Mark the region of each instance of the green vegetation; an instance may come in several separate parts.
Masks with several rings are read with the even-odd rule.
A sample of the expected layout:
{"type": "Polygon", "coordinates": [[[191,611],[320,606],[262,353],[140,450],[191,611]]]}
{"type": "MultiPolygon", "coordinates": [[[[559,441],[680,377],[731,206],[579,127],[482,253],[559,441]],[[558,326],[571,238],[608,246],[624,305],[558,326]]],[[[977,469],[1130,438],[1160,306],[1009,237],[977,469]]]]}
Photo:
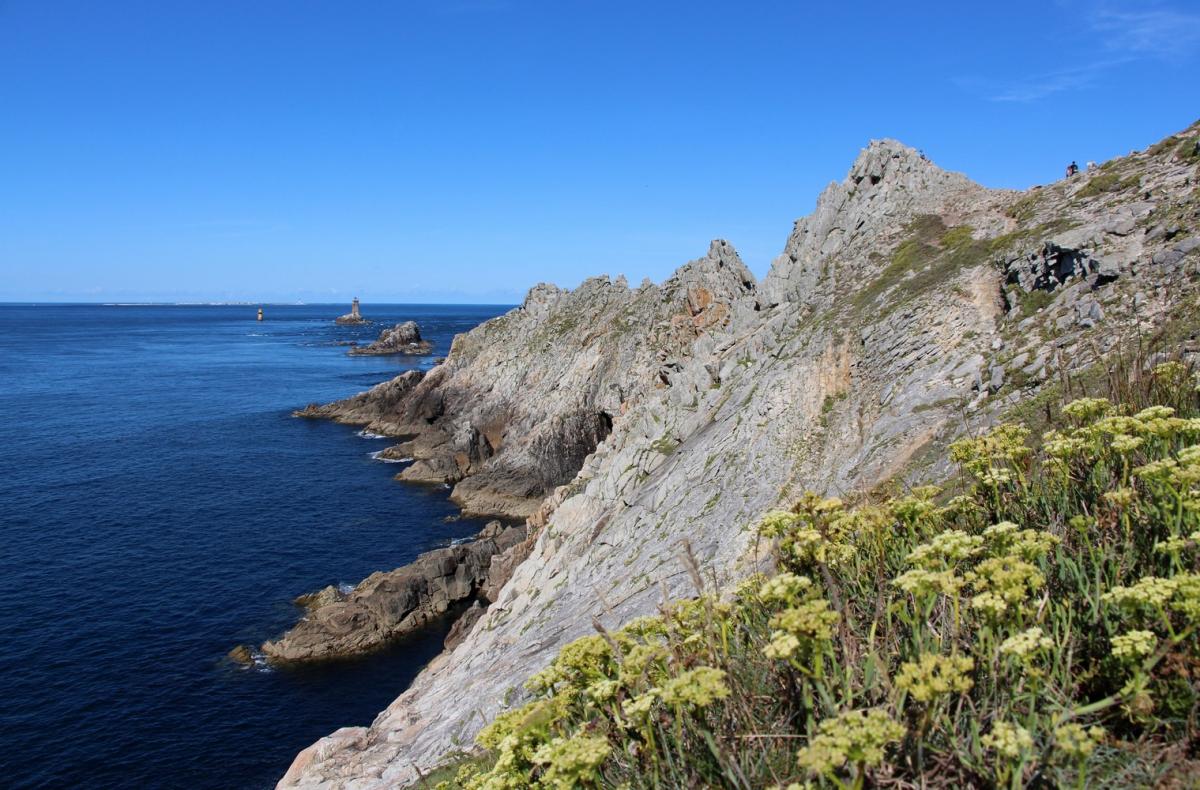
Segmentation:
{"type": "Polygon", "coordinates": [[[662,436],[650,444],[650,449],[667,456],[674,454],[678,446],[678,442],[670,436],[662,436]]]}
{"type": "Polygon", "coordinates": [[[1080,199],[1092,197],[1107,193],[1124,191],[1138,186],[1141,178],[1135,174],[1123,179],[1119,172],[1102,172],[1092,177],[1087,184],[1075,194],[1076,199],[1080,199]]]}
{"type": "Polygon", "coordinates": [[[1098,398],[1078,399],[1058,409],[1057,426],[1034,451],[1025,426],[1006,424],[951,446],[961,473],[946,491],[926,486],[900,496],[854,504],[807,494],[791,510],[768,513],[756,531],[777,558],[777,574],[750,578],[724,596],[709,590],[690,551],[684,559],[699,594],[611,632],[604,629],[571,644],[527,684],[534,700],[497,717],[477,738],[482,752],[437,787],[481,789],[605,787],[645,788],[896,787],[1142,786],[1186,782],[1198,771],[1187,750],[1200,734],[1200,379],[1174,361],[1137,380],[1123,406],[1098,398]]]}
{"type": "Polygon", "coordinates": [[[1035,314],[1040,310],[1050,305],[1059,294],[1055,292],[1038,289],[1030,292],[1019,291],[1019,311],[1017,321],[1026,318],[1035,314]]]}
{"type": "Polygon", "coordinates": [[[1035,190],[1015,201],[1005,212],[1007,216],[1014,219],[1023,224],[1027,223],[1033,219],[1039,204],[1042,200],[1042,195],[1041,190],[1035,190]]]}
{"type": "Polygon", "coordinates": [[[1174,156],[1179,161],[1191,164],[1200,163],[1200,139],[1194,139],[1182,140],[1175,150],[1174,156]]]}
{"type": "Polygon", "coordinates": [[[877,309],[882,313],[887,313],[928,289],[942,285],[961,270],[969,266],[987,262],[992,252],[992,242],[985,240],[976,240],[972,237],[973,229],[967,226],[947,228],[940,217],[935,215],[923,215],[916,218],[908,227],[909,236],[897,247],[889,264],[873,279],[857,292],[854,299],[855,315],[869,309],[877,309]]]}

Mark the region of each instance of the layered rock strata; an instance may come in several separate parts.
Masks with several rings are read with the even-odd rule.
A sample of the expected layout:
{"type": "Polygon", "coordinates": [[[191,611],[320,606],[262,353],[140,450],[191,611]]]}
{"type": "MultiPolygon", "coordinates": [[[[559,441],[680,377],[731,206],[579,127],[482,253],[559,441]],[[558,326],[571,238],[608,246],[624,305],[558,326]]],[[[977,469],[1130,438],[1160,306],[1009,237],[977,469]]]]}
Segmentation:
{"type": "Polygon", "coordinates": [[[1195,128],[1085,175],[1022,193],[989,190],[936,167],[913,149],[887,140],[869,145],[843,180],[824,191],[813,214],[798,222],[766,279],[756,287],[724,242],[662,285],[629,290],[621,281],[592,280],[573,293],[538,285],[520,308],[457,339],[448,360],[419,381],[406,379],[313,413],[413,438],[401,446],[422,460],[411,478],[454,481],[458,500],[481,508],[519,502],[510,512],[530,513],[531,536],[505,553],[512,574],[456,648],[438,657],[370,727],[342,729],[299,754],[280,787],[375,788],[403,786],[470,741],[484,722],[523,699],[522,680],[543,667],[564,643],[590,632],[595,619],[610,628],[653,610],[663,598],[695,595],[692,579],[678,559],[686,540],[711,585],[731,582],[754,570],[757,556],[749,528],[770,508],[788,504],[805,489],[841,495],[942,477],[945,444],[1025,406],[1134,339],[1158,339],[1169,355],[1199,354],[1200,209],[1195,128]],[[563,453],[547,442],[571,416],[603,414],[605,428],[588,430],[563,453]]]}

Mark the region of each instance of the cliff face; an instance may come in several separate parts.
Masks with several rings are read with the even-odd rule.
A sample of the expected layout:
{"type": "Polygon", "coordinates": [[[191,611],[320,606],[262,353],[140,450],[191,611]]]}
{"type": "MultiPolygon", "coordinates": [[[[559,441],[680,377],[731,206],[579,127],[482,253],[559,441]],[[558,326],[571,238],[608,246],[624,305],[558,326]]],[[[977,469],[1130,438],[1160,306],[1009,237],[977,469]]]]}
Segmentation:
{"type": "Polygon", "coordinates": [[[372,431],[411,438],[393,453],[418,459],[399,476],[407,481],[455,484],[452,497],[468,513],[528,517],[552,489],[573,479],[584,460],[609,433],[628,406],[664,383],[682,361],[704,351],[703,338],[730,320],[730,304],[752,292],[755,280],[728,244],[717,241],[705,256],[684,266],[659,287],[648,283],[631,290],[623,279],[595,278],[570,291],[543,284],[532,288],[521,307],[455,339],[446,361],[425,375],[410,373],[360,396],[324,407],[310,407],[301,414],[367,424],[372,431]]]}
{"type": "Polygon", "coordinates": [[[460,645],[435,661],[369,728],[345,728],[301,753],[280,786],[383,788],[411,781],[453,749],[467,746],[483,722],[522,697],[521,681],[543,666],[562,644],[591,631],[594,617],[610,628],[694,589],[679,559],[685,540],[706,572],[722,584],[753,570],[756,555],[746,527],[806,489],[834,493],[868,490],[886,481],[938,477],[944,444],[1028,402],[1063,373],[1096,363],[1123,338],[1170,332],[1184,353],[1197,353],[1200,206],[1194,127],[1165,144],[1108,165],[1099,172],[1024,193],[990,191],[936,167],[912,149],[890,141],[870,144],[844,181],[825,190],[813,215],[799,222],[765,281],[757,288],[728,245],[719,243],[664,284],[632,290],[601,278],[570,292],[538,285],[520,308],[459,338],[447,362],[418,382],[412,374],[316,413],[414,437],[405,448],[421,459],[404,477],[457,481],[455,496],[469,509],[532,514],[530,541],[509,553],[511,576],[460,645]]]}

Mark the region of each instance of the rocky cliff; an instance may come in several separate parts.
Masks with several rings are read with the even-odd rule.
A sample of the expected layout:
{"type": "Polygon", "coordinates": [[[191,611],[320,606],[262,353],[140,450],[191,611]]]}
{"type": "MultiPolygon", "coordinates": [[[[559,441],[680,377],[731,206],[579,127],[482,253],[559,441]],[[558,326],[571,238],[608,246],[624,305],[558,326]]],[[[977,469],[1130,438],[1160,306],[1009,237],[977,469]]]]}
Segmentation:
{"type": "Polygon", "coordinates": [[[945,443],[1037,401],[1070,374],[1097,368],[1127,343],[1156,339],[1172,353],[1200,354],[1198,126],[1092,173],[1022,193],[991,191],[937,167],[914,150],[889,140],[870,144],[843,180],[824,191],[813,214],[798,222],[766,279],[757,287],[728,244],[720,242],[659,287],[592,279],[573,292],[538,285],[520,308],[457,339],[448,360],[423,378],[412,373],[344,402],[305,411],[408,438],[402,450],[420,459],[403,478],[454,482],[456,499],[469,511],[528,515],[532,538],[507,553],[510,577],[456,648],[435,660],[369,728],[343,728],[299,754],[281,787],[388,787],[406,784],[457,748],[466,747],[483,722],[522,698],[521,683],[566,642],[591,631],[593,618],[612,628],[694,588],[679,558],[685,542],[705,572],[720,585],[753,570],[757,555],[745,527],[805,489],[843,494],[940,476],[945,443]]]}

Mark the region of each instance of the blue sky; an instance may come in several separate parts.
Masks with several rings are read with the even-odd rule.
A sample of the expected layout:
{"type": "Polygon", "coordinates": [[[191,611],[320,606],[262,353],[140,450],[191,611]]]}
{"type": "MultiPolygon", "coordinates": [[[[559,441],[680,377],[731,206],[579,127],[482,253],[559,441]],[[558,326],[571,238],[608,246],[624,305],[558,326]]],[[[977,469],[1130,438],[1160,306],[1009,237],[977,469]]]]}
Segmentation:
{"type": "Polygon", "coordinates": [[[319,2],[305,0],[94,2],[0,0],[0,300],[250,300],[514,302],[538,280],[570,286],[599,273],[660,280],[719,237],[728,238],[759,277],[782,248],[793,220],[809,212],[822,186],[841,177],[868,139],[889,136],[921,148],[936,162],[993,187],[1023,187],[1057,178],[1068,160],[1099,160],[1145,146],[1200,118],[1200,2],[827,3],[466,0],[319,2]]]}

